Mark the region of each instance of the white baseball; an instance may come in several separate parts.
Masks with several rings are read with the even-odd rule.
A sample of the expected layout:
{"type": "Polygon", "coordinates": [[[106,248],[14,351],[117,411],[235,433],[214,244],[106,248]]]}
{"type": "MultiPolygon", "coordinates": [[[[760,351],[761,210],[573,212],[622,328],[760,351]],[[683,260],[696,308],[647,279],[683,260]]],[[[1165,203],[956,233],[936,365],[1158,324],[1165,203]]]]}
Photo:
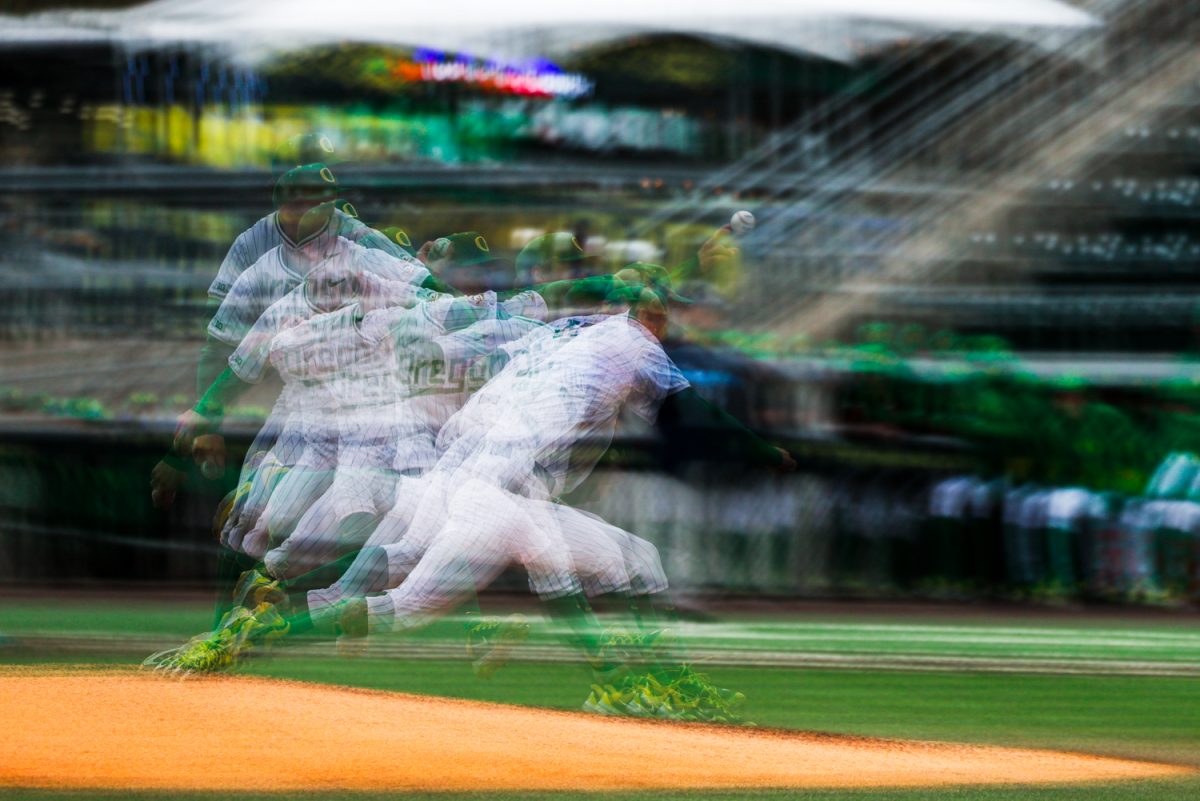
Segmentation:
{"type": "Polygon", "coordinates": [[[431,261],[437,261],[446,258],[449,254],[453,244],[451,240],[445,237],[441,237],[436,240],[430,249],[428,256],[431,261]]]}
{"type": "Polygon", "coordinates": [[[734,213],[730,220],[730,228],[735,235],[743,235],[754,229],[756,225],[756,221],[754,216],[749,210],[741,210],[734,213]]]}

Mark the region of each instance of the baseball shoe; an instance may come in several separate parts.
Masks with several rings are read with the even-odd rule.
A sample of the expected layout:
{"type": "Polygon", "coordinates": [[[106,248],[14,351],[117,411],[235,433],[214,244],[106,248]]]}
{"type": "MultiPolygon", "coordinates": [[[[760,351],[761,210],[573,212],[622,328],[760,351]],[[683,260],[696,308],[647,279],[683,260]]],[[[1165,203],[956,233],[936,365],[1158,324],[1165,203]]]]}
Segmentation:
{"type": "Polygon", "coordinates": [[[215,672],[233,667],[236,663],[238,654],[233,647],[233,637],[226,631],[222,631],[194,643],[178,655],[173,666],[174,671],[180,673],[202,673],[215,672]]]}
{"type": "Polygon", "coordinates": [[[513,614],[503,618],[484,618],[472,626],[468,631],[466,648],[468,656],[473,659],[472,668],[476,677],[486,679],[490,678],[508,662],[516,648],[529,637],[530,626],[526,618],[520,614],[513,614]]]}
{"type": "Polygon", "coordinates": [[[603,685],[593,684],[589,696],[582,706],[582,710],[608,716],[625,716],[632,715],[633,711],[628,706],[627,695],[624,691],[613,685],[603,685]]]}
{"type": "Polygon", "coordinates": [[[155,660],[155,669],[182,674],[220,671],[234,667],[241,658],[256,645],[270,643],[287,634],[289,625],[271,604],[262,604],[253,611],[239,605],[228,611],[214,631],[195,637],[188,643],[163,656],[155,654],[146,661],[155,660]]]}
{"type": "Polygon", "coordinates": [[[738,710],[745,700],[745,696],[739,692],[717,687],[704,675],[696,672],[686,665],[680,668],[667,686],[667,693],[672,705],[685,719],[709,722],[720,722],[737,723],[744,722],[738,710]]]}
{"type": "Polygon", "coordinates": [[[240,605],[226,613],[214,631],[194,637],[183,645],[151,656],[143,664],[152,665],[156,670],[175,673],[210,672],[230,667],[236,659],[235,646],[239,633],[252,618],[254,614],[240,605]]]}
{"type": "Polygon", "coordinates": [[[592,685],[591,693],[582,706],[584,711],[611,716],[623,716],[709,723],[740,723],[751,725],[742,719],[736,708],[745,700],[741,693],[715,687],[707,678],[685,666],[660,678],[652,673],[628,675],[616,683],[592,685]]]}
{"type": "Polygon", "coordinates": [[[250,610],[236,607],[225,614],[215,629],[196,636],[181,645],[151,654],[142,662],[142,666],[167,673],[189,673],[193,670],[217,667],[215,651],[220,644],[227,643],[236,627],[240,626],[243,621],[251,616],[250,610]]]}
{"type": "Polygon", "coordinates": [[[655,696],[654,690],[646,686],[645,680],[649,677],[629,674],[615,684],[593,684],[588,698],[582,706],[582,710],[604,715],[649,718],[658,718],[671,717],[668,710],[664,710],[662,700],[655,696]]]}

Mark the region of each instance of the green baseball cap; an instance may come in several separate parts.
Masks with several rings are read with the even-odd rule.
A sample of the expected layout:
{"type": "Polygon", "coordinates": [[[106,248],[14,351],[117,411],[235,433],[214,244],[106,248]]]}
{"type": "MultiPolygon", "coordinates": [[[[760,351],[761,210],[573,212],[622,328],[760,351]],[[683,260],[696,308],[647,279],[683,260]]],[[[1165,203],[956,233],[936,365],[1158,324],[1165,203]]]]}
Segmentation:
{"type": "Polygon", "coordinates": [[[409,235],[402,228],[395,226],[391,226],[380,229],[380,233],[387,237],[389,240],[397,245],[410,255],[416,255],[416,250],[409,235]]]}
{"type": "Polygon", "coordinates": [[[691,304],[693,300],[678,293],[670,286],[669,271],[662,265],[638,261],[629,263],[619,270],[614,277],[650,288],[667,300],[674,303],[691,304]],[[632,278],[636,274],[637,279],[632,278]]]}
{"type": "Polygon", "coordinates": [[[435,249],[430,255],[437,259],[437,250],[452,246],[450,258],[437,274],[449,283],[461,289],[469,288],[473,291],[511,289],[516,283],[511,261],[494,255],[485,237],[477,231],[455,233],[437,240],[435,249]]]}
{"type": "Polygon", "coordinates": [[[450,260],[451,264],[458,267],[471,266],[499,260],[491,251],[490,246],[485,237],[477,231],[468,231],[451,234],[441,239],[447,240],[453,249],[450,260]]]}
{"type": "Polygon", "coordinates": [[[541,264],[552,263],[567,263],[581,261],[589,257],[574,235],[569,232],[552,232],[538,237],[527,243],[517,255],[515,265],[518,271],[526,273],[541,264]]]}
{"type": "Polygon", "coordinates": [[[335,200],[341,188],[331,169],[324,164],[318,162],[292,168],[283,173],[276,182],[273,197],[276,209],[290,201],[298,199],[307,199],[319,202],[335,200]]]}

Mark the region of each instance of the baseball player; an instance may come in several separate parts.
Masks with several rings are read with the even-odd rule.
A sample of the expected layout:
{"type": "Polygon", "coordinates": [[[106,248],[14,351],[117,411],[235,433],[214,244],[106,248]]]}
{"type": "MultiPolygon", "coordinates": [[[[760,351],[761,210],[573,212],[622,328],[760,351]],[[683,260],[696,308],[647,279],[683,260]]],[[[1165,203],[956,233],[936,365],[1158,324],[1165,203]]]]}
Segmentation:
{"type": "MultiPolygon", "coordinates": [[[[561,445],[568,447],[577,440],[577,431],[575,440],[571,438],[570,433],[575,427],[565,422],[571,420],[572,416],[584,409],[607,410],[600,418],[599,427],[594,429],[599,433],[606,432],[611,436],[611,427],[614,420],[613,403],[613,398],[620,398],[620,390],[614,395],[609,392],[606,398],[604,376],[610,374],[617,375],[617,384],[621,382],[619,376],[624,374],[620,368],[613,372],[610,368],[614,366],[628,366],[630,362],[619,358],[606,360],[603,354],[618,356],[612,349],[614,343],[624,342],[629,345],[628,335],[623,340],[621,336],[610,337],[607,352],[602,344],[598,350],[599,360],[593,359],[590,363],[590,372],[586,369],[573,375],[568,371],[572,378],[564,384],[558,386],[559,401],[554,401],[554,386],[546,387],[545,397],[550,399],[550,403],[544,407],[550,414],[546,419],[548,430],[558,430],[565,438],[561,445]],[[587,397],[594,393],[596,403],[588,403],[587,397]],[[563,424],[556,428],[556,422],[563,424]]],[[[501,456],[509,451],[516,454],[516,464],[521,465],[517,470],[512,469],[512,464],[508,465],[508,470],[502,470],[495,472],[488,470],[479,470],[479,465],[475,464],[475,476],[470,475],[473,470],[467,470],[467,477],[469,481],[478,481],[479,476],[486,476],[488,481],[496,481],[496,476],[508,476],[496,486],[489,487],[485,486],[473,487],[473,492],[466,495],[473,495],[477,498],[486,498],[490,495],[494,502],[496,510],[503,510],[512,506],[511,499],[506,499],[504,495],[497,496],[492,490],[499,490],[503,493],[511,493],[512,488],[509,484],[509,480],[520,481],[522,476],[527,478],[531,475],[536,477],[538,481],[545,482],[546,478],[553,480],[553,474],[546,469],[544,465],[522,458],[522,449],[519,444],[522,436],[518,433],[516,442],[505,440],[505,445],[517,446],[509,448],[502,447],[499,452],[494,452],[494,442],[479,453],[472,453],[472,458],[481,457],[486,464],[488,458],[501,456]],[[529,464],[533,464],[533,469],[529,469],[529,464]]],[[[527,508],[511,508],[508,525],[496,525],[497,530],[504,529],[503,536],[496,537],[500,543],[513,542],[515,537],[518,541],[522,537],[528,542],[530,537],[529,532],[535,531],[538,525],[529,523],[531,515],[527,504],[527,508]]],[[[550,560],[551,567],[545,572],[545,579],[549,582],[558,582],[565,590],[563,597],[576,596],[576,579],[571,576],[572,569],[568,562],[550,560]]],[[[414,575],[405,583],[411,596],[413,585],[422,582],[426,584],[439,584],[420,576],[421,566],[425,566],[425,572],[437,574],[437,568],[428,567],[428,565],[438,565],[438,559],[443,557],[426,554],[414,575]]],[[[551,447],[550,460],[549,464],[559,471],[560,481],[574,471],[569,468],[570,458],[566,452],[553,453],[556,448],[551,447]]],[[[526,397],[520,398],[529,403],[519,403],[503,402],[499,405],[508,404],[510,409],[524,410],[529,411],[536,410],[541,411],[538,405],[541,390],[534,390],[532,397],[527,393],[526,397]]],[[[778,464],[787,464],[787,458],[771,448],[762,446],[756,442],[747,451],[759,451],[768,453],[767,462],[778,464]]],[[[529,434],[535,440],[539,433],[538,426],[530,427],[528,416],[515,421],[517,431],[523,426],[524,433],[529,434]]],[[[617,333],[631,329],[647,331],[646,325],[633,321],[629,318],[623,318],[625,329],[615,329],[611,331],[617,333]]],[[[668,425],[671,421],[667,418],[679,418],[689,408],[689,404],[678,403],[672,405],[677,407],[671,415],[664,415],[664,420],[668,425]]],[[[492,392],[493,400],[490,411],[496,411],[499,407],[494,401],[495,397],[504,398],[509,392],[510,387],[492,392]]],[[[481,576],[489,571],[497,570],[497,566],[503,567],[502,561],[498,559],[489,563],[485,560],[481,576]]],[[[463,410],[464,415],[477,402],[481,403],[481,398],[485,396],[488,390],[492,390],[494,385],[490,384],[485,391],[463,410]]],[[[526,558],[522,559],[533,575],[533,559],[528,558],[533,551],[526,547],[526,558]]],[[[654,308],[652,304],[648,311],[641,314],[639,319],[654,320],[654,308]]],[[[582,606],[578,602],[572,601],[576,607],[576,612],[588,612],[585,601],[582,606]]],[[[436,547],[444,541],[455,542],[455,537],[437,537],[436,547]]],[[[454,595],[463,584],[460,579],[457,586],[450,586],[450,596],[454,595]]],[[[457,544],[450,548],[450,552],[463,553],[462,544],[457,544]]],[[[592,340],[597,343],[603,343],[610,332],[606,331],[604,336],[592,340]]],[[[691,409],[700,408],[703,415],[711,412],[692,403],[691,409]]],[[[591,428],[599,421],[592,420],[584,428],[591,428]]],[[[528,443],[524,449],[524,456],[528,456],[530,452],[528,443]]],[[[550,442],[541,442],[545,446],[554,446],[553,437],[550,442]]],[[[646,342],[646,338],[635,339],[634,344],[646,342]]],[[[519,380],[515,389],[529,389],[529,387],[521,387],[519,380]]],[[[603,447],[596,448],[595,456],[598,457],[603,447]]],[[[660,362],[671,363],[666,360],[665,355],[661,355],[660,362]]],[[[445,506],[444,501],[439,500],[435,506],[445,506]]],[[[456,501],[463,493],[461,489],[455,496],[456,501]]],[[[514,428],[514,421],[509,420],[509,429],[514,428]]],[[[525,378],[528,373],[522,374],[519,368],[517,374],[525,378]]],[[[509,372],[507,367],[499,378],[503,378],[505,374],[509,372]]],[[[455,522],[455,518],[451,516],[450,529],[455,522]]],[[[478,440],[479,429],[475,428],[474,433],[478,440]]],[[[556,592],[552,591],[547,593],[552,599],[556,592]]],[[[482,421],[487,422],[487,415],[483,414],[482,421]]],[[[485,436],[483,444],[487,445],[486,439],[495,439],[485,436]]],[[[498,384],[504,387],[504,381],[497,380],[498,384]]],[[[422,500],[422,508],[427,506],[426,501],[422,500]]],[[[678,393],[680,398],[686,397],[684,393],[678,393]]],[[[497,426],[501,433],[505,426],[497,426]]],[[[500,463],[493,466],[504,466],[501,458],[500,463]]],[[[585,474],[588,468],[581,471],[581,475],[585,474]]],[[[463,517],[460,509],[457,517],[463,517]]],[[[462,436],[458,436],[458,441],[463,441],[462,436]]],[[[625,386],[625,391],[629,392],[629,386],[625,386]]],[[[526,360],[527,367],[522,369],[527,369],[530,361],[526,360]]],[[[682,389],[681,385],[673,389],[682,389]]],[[[615,405],[621,405],[619,399],[615,405]]],[[[463,508],[472,508],[466,504],[463,508]]],[[[486,583],[486,577],[480,583],[486,583]]],[[[539,450],[534,446],[533,452],[539,450]]],[[[475,505],[476,511],[481,507],[475,505]]],[[[653,355],[653,349],[648,352],[653,355]]],[[[634,354],[638,350],[634,347],[634,354]]],[[[441,550],[446,551],[444,545],[441,550]]],[[[485,423],[484,430],[488,428],[485,423]]],[[[583,354],[588,354],[584,349],[583,354]]],[[[678,377],[681,382],[683,377],[678,377]]],[[[516,550],[521,550],[519,545],[516,550]]],[[[500,519],[504,519],[503,513],[500,519]]],[[[530,488],[535,485],[529,484],[530,488]]],[[[592,461],[594,465],[594,456],[592,461]]]]}
{"type": "MultiPolygon", "coordinates": [[[[617,410],[628,403],[649,417],[666,397],[686,389],[686,381],[670,364],[652,332],[665,324],[665,308],[659,300],[641,301],[638,315],[618,315],[589,327],[577,326],[547,336],[538,331],[538,341],[513,360],[446,425],[440,438],[447,449],[434,476],[435,488],[424,493],[405,540],[385,548],[388,574],[407,572],[403,564],[428,526],[442,524],[403,583],[384,594],[356,600],[340,613],[342,629],[416,628],[478,587],[485,586],[509,561],[521,561],[530,572],[531,586],[571,628],[593,667],[603,676],[617,666],[608,663],[572,563],[542,506],[554,493],[570,488],[591,470],[615,424],[617,410]],[[601,446],[582,453],[572,450],[585,432],[601,440],[601,446]]],[[[774,467],[790,465],[789,456],[753,438],[748,446],[774,467]]],[[[665,582],[649,592],[665,590],[665,582]]]]}
{"type": "MultiPolygon", "coordinates": [[[[404,281],[392,281],[363,270],[360,257],[366,252],[344,244],[332,249],[328,258],[307,274],[303,282],[269,307],[241,339],[229,362],[229,366],[209,389],[195,411],[194,425],[211,426],[225,404],[249,385],[260,380],[275,351],[282,347],[284,334],[315,316],[324,317],[327,313],[351,306],[359,310],[397,306],[410,307],[422,302],[430,302],[442,296],[404,281]]],[[[328,429],[328,421],[325,417],[310,418],[333,403],[328,386],[293,381],[286,384],[277,406],[278,417],[307,434],[306,426],[309,422],[318,429],[328,429]],[[324,398],[315,408],[310,398],[315,396],[324,398]]],[[[302,343],[319,350],[308,358],[328,359],[338,343],[318,339],[302,343]]],[[[309,446],[316,447],[317,441],[330,440],[336,444],[336,437],[309,437],[309,446]]],[[[289,452],[290,441],[285,438],[274,451],[289,452]]],[[[291,465],[286,457],[276,457],[276,462],[291,465]]],[[[286,366],[292,363],[285,355],[280,358],[286,366]]]]}
{"type": "Polygon", "coordinates": [[[435,437],[447,413],[438,407],[453,407],[461,398],[460,380],[447,380],[442,351],[426,348],[431,339],[502,314],[509,327],[519,331],[534,322],[518,313],[541,315],[527,307],[522,296],[497,304],[495,292],[482,295],[435,300],[412,308],[394,307],[362,314],[362,309],[354,306],[313,319],[281,336],[273,348],[289,348],[293,340],[321,342],[336,354],[331,358],[307,361],[303,371],[306,381],[322,381],[331,391],[339,433],[337,471],[331,487],[305,514],[294,532],[264,556],[267,571],[277,577],[291,577],[324,563],[340,553],[358,546],[392,503],[397,477],[422,475],[435,461],[435,437]]]}
{"type": "MultiPolygon", "coordinates": [[[[396,259],[379,250],[371,250],[333,234],[328,227],[328,205],[320,204],[309,210],[296,227],[303,241],[295,245],[281,245],[268,251],[238,278],[209,325],[209,343],[199,372],[201,376],[212,374],[207,387],[215,383],[221,372],[206,362],[224,353],[226,362],[271,305],[302,285],[304,277],[320,265],[335,272],[377,275],[413,288],[429,279],[429,272],[416,261],[396,259]]],[[[268,423],[259,434],[249,451],[248,469],[269,462],[266,456],[289,412],[287,395],[282,393],[268,423]]],[[[209,421],[194,410],[181,416],[174,451],[188,454],[194,437],[204,434],[209,421]]],[[[229,551],[222,555],[219,577],[222,598],[239,574],[252,566],[229,551]]],[[[289,172],[281,181],[288,187],[305,187],[324,180],[319,169],[302,168],[289,172]]],[[[303,294],[296,294],[292,299],[303,311],[311,307],[301,302],[303,294]]],[[[209,404],[208,412],[220,414],[220,405],[209,404]]],[[[252,475],[243,475],[240,485],[246,486],[252,475]]],[[[276,475],[273,469],[264,475],[276,475]]]]}
{"type": "MultiPolygon", "coordinates": [[[[291,137],[278,147],[271,161],[277,177],[274,191],[275,211],[262,218],[235,239],[208,290],[209,299],[214,308],[220,305],[239,277],[269,251],[280,246],[294,246],[300,242],[299,223],[318,201],[333,201],[321,220],[334,233],[369,248],[379,249],[399,259],[413,259],[412,254],[387,236],[361,223],[353,206],[344,200],[335,200],[339,188],[336,179],[327,164],[336,154],[329,137],[314,133],[291,137]],[[314,173],[313,166],[321,182],[305,180],[314,173]]],[[[230,352],[221,341],[209,339],[202,350],[197,379],[197,391],[202,392],[223,368],[230,352]]],[[[156,504],[170,506],[183,475],[176,468],[183,466],[180,460],[166,460],[154,477],[156,504]]],[[[199,464],[211,462],[217,470],[223,466],[224,456],[223,441],[214,434],[199,443],[194,456],[199,464]]]]}
{"type": "MultiPolygon", "coordinates": [[[[256,273],[256,280],[241,283],[236,304],[240,306],[240,326],[247,330],[267,306],[295,286],[331,241],[342,238],[386,254],[409,267],[386,266],[386,262],[376,259],[381,275],[401,279],[400,272],[424,270],[411,254],[334,205],[339,188],[336,178],[327,166],[317,162],[290,168],[277,180],[274,192],[276,211],[266,216],[236,239],[209,289],[209,299],[219,307],[209,327],[209,337],[202,349],[197,375],[197,391],[202,394],[222,370],[237,341],[237,330],[225,328],[232,310],[225,300],[244,273],[256,273]],[[269,264],[258,265],[270,256],[269,264]]],[[[153,481],[159,505],[169,505],[181,480],[177,462],[169,462],[157,468],[153,481]]],[[[223,468],[223,442],[212,438],[198,448],[197,461],[211,460],[223,468]]],[[[437,286],[437,282],[426,272],[414,281],[437,286]]],[[[306,153],[314,148],[297,146],[297,151],[306,153]]]]}
{"type": "MultiPolygon", "coordinates": [[[[539,505],[578,484],[590,471],[611,438],[619,409],[624,405],[651,420],[667,398],[687,390],[687,382],[666,357],[656,339],[665,327],[665,304],[653,293],[645,294],[630,313],[545,336],[517,356],[445,426],[438,441],[445,451],[433,480],[445,475],[444,490],[427,492],[414,516],[408,538],[388,547],[388,573],[405,573],[404,561],[431,520],[443,522],[402,584],[391,591],[351,603],[341,617],[365,619],[367,629],[418,627],[472,589],[484,586],[510,561],[520,561],[530,573],[531,585],[552,611],[571,628],[593,667],[603,676],[617,666],[609,664],[571,559],[581,549],[565,547],[539,505]]],[[[789,466],[790,457],[745,433],[747,449],[769,466],[789,466]]],[[[645,588],[639,606],[654,608],[652,597],[666,590],[665,580],[645,588]]],[[[653,548],[655,568],[645,575],[663,575],[653,548]]],[[[348,631],[356,624],[342,623],[348,631]]]]}

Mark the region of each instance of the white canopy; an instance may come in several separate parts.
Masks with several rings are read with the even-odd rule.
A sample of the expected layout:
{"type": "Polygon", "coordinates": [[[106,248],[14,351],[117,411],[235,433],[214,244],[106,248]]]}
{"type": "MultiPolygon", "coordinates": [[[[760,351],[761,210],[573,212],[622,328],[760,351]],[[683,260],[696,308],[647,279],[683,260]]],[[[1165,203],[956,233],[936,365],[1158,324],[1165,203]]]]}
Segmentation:
{"type": "Polygon", "coordinates": [[[243,0],[162,0],[119,12],[50,12],[22,18],[7,18],[0,30],[0,42],[101,40],[123,42],[133,46],[175,42],[221,45],[248,57],[327,42],[352,41],[388,43],[470,53],[484,57],[522,57],[558,54],[627,36],[652,33],[680,33],[746,42],[849,61],[865,47],[893,39],[953,31],[1000,34],[1052,47],[1080,28],[1098,25],[1096,18],[1059,0],[837,0],[609,0],[594,3],[509,0],[505,3],[465,0],[417,4],[401,0],[243,0]]]}

